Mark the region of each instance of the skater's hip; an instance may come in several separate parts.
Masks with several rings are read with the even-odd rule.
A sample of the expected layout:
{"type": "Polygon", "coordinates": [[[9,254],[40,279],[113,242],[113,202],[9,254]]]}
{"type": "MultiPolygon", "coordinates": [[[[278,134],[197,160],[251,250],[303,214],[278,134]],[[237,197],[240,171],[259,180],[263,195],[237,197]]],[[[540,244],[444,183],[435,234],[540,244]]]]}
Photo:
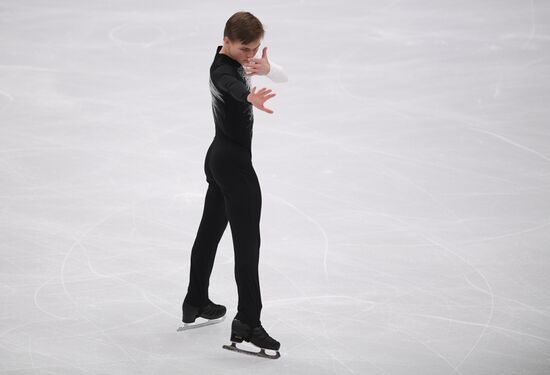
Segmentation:
{"type": "Polygon", "coordinates": [[[238,171],[249,171],[253,170],[252,159],[250,150],[230,140],[219,137],[215,137],[208,149],[205,159],[205,171],[207,175],[212,173],[216,170],[230,173],[234,173],[238,171]]]}
{"type": "Polygon", "coordinates": [[[215,153],[219,157],[228,158],[230,159],[251,160],[252,157],[250,148],[234,141],[224,136],[216,135],[213,140],[209,148],[208,153],[215,153]]]}

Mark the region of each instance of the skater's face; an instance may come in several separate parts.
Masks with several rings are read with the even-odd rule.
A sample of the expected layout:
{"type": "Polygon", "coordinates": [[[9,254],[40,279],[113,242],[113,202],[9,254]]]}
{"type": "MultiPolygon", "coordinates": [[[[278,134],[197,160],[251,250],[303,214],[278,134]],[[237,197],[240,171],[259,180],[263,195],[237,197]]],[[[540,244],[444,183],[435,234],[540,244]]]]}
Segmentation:
{"type": "Polygon", "coordinates": [[[254,41],[248,44],[244,44],[239,41],[231,42],[228,37],[224,37],[224,52],[230,57],[237,61],[242,65],[248,62],[249,59],[254,57],[258,51],[261,44],[261,40],[254,41]]]}

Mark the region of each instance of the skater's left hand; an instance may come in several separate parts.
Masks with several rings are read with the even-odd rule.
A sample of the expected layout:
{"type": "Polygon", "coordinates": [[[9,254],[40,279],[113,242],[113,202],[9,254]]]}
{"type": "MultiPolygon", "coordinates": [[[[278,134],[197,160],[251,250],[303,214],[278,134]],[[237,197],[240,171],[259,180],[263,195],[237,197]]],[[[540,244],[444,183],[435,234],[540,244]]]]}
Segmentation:
{"type": "Polygon", "coordinates": [[[243,65],[246,72],[246,76],[261,75],[267,75],[270,70],[270,65],[267,56],[267,51],[266,53],[268,47],[264,47],[262,51],[262,58],[250,58],[248,62],[243,65]]]}

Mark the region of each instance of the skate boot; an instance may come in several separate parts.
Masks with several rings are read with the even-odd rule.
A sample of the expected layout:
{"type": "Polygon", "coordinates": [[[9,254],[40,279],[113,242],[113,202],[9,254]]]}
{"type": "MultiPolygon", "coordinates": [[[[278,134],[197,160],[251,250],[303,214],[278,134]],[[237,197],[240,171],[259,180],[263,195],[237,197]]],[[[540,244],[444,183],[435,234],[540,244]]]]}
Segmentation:
{"type": "Polygon", "coordinates": [[[182,305],[182,322],[185,324],[177,330],[179,331],[201,327],[222,322],[225,318],[226,310],[226,306],[215,304],[209,300],[208,304],[200,308],[184,302],[182,305]],[[196,322],[196,318],[202,318],[202,321],[196,322]]]}
{"type": "Polygon", "coordinates": [[[231,345],[224,345],[223,348],[228,350],[235,351],[240,353],[253,355],[265,358],[276,359],[280,357],[279,349],[280,347],[280,343],[271,337],[269,335],[261,325],[253,327],[236,319],[234,319],[232,323],[231,341],[231,345]],[[244,341],[249,342],[261,350],[258,352],[246,350],[237,347],[236,343],[241,343],[244,341]],[[267,353],[266,350],[275,352],[272,354],[267,353]]]}

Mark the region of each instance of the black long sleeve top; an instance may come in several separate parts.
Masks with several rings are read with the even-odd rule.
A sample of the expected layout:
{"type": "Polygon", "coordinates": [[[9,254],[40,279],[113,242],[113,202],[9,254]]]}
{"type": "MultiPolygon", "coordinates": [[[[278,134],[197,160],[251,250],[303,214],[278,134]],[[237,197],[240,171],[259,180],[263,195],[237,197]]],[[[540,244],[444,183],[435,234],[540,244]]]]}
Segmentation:
{"type": "Polygon", "coordinates": [[[239,62],[224,54],[219,53],[222,47],[221,45],[217,47],[215,56],[212,64],[210,68],[210,89],[212,97],[212,107],[216,132],[216,137],[222,137],[238,144],[250,150],[251,146],[253,130],[253,107],[251,103],[246,100],[250,92],[250,78],[245,75],[244,67],[239,62]]]}

